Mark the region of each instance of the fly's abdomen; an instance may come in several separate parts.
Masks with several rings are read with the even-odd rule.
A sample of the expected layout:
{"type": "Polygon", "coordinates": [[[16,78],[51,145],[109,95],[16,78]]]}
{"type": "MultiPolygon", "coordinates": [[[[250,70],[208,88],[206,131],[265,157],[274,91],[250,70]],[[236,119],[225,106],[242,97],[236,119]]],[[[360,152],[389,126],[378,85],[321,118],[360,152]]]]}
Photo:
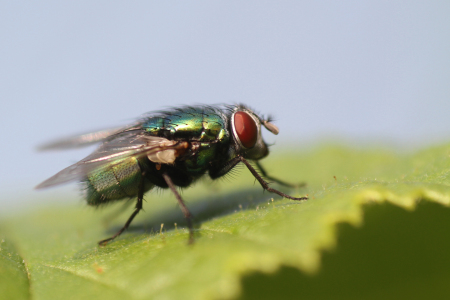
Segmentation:
{"type": "MultiPolygon", "coordinates": [[[[142,179],[142,173],[138,161],[135,157],[129,157],[118,162],[114,162],[107,166],[91,173],[87,177],[84,182],[86,185],[86,198],[89,205],[97,206],[111,201],[112,200],[119,200],[125,198],[137,197],[140,183],[142,179]]],[[[145,192],[154,186],[146,182],[145,187],[145,192]]]]}

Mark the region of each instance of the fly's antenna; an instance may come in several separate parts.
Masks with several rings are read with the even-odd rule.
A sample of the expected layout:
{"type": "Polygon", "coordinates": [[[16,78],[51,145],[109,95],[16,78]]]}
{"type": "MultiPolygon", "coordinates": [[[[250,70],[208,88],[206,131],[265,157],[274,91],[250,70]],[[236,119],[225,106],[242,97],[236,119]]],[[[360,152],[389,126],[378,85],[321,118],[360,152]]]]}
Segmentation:
{"type": "Polygon", "coordinates": [[[275,135],[278,135],[279,131],[278,127],[272,123],[270,121],[270,116],[267,120],[263,120],[262,123],[265,128],[275,135]]]}

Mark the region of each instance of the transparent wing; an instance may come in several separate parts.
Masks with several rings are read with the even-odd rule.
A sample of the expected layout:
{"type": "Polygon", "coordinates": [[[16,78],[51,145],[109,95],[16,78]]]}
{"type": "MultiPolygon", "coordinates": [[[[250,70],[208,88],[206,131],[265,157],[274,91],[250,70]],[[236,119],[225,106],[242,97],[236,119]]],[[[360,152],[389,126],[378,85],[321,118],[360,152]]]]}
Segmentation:
{"type": "Polygon", "coordinates": [[[188,142],[173,141],[159,137],[145,135],[143,130],[134,130],[114,134],[114,136],[109,135],[110,139],[105,141],[90,155],[78,162],[64,169],[37,186],[36,189],[44,188],[82,179],[91,172],[119,162],[123,159],[130,157],[138,157],[147,156],[151,161],[165,164],[174,162],[180,150],[185,150],[188,146],[188,142]]]}
{"type": "Polygon", "coordinates": [[[103,141],[118,133],[125,131],[124,127],[119,127],[115,128],[109,129],[83,134],[77,135],[61,139],[56,140],[39,146],[38,149],[40,151],[55,150],[61,150],[75,148],[84,147],[98,142],[103,141]]]}

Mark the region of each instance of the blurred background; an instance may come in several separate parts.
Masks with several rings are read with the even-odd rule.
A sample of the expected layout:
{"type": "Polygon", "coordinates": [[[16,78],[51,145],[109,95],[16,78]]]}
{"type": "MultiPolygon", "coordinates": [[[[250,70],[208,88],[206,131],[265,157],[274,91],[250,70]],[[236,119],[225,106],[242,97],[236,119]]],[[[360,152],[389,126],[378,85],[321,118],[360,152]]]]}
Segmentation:
{"type": "Polygon", "coordinates": [[[446,1],[320,1],[132,1],[46,1],[42,2],[2,1],[0,5],[0,100],[1,162],[0,181],[2,207],[18,207],[57,195],[78,195],[76,184],[35,193],[33,187],[53,174],[87,155],[93,148],[60,152],[38,153],[35,149],[39,144],[60,137],[127,123],[144,113],[166,107],[188,104],[245,103],[259,112],[273,115],[281,132],[276,138],[265,133],[266,140],[276,143],[274,152],[287,147],[305,148],[323,140],[339,141],[345,144],[381,145],[410,151],[431,144],[450,140],[450,2],[446,1]]]}

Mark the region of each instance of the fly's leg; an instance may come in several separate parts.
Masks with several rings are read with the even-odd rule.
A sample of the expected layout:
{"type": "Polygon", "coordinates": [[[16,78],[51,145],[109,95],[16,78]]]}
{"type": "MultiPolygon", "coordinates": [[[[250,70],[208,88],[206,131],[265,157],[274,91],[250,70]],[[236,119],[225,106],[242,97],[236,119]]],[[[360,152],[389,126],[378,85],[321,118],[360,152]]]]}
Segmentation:
{"type": "Polygon", "coordinates": [[[163,173],[162,175],[168,186],[175,196],[185,217],[186,218],[189,231],[189,244],[192,244],[194,240],[194,236],[192,220],[192,215],[186,206],[183,200],[176,189],[176,188],[172,180],[167,174],[168,173],[163,173]]]}
{"type": "Polygon", "coordinates": [[[260,161],[255,161],[255,164],[259,170],[263,177],[264,177],[283,186],[294,188],[299,187],[303,187],[307,185],[304,183],[294,184],[288,183],[279,179],[273,177],[267,174],[267,173],[260,163],[258,162],[260,161]]]}
{"type": "Polygon", "coordinates": [[[138,195],[136,204],[135,209],[123,227],[115,234],[111,237],[107,239],[102,240],[98,243],[100,246],[104,246],[109,242],[117,237],[125,231],[129,226],[135,217],[143,207],[143,203],[144,185],[145,172],[142,172],[141,180],[139,184],[138,191],[138,195]]]}
{"type": "Polygon", "coordinates": [[[244,163],[252,174],[258,181],[261,185],[263,189],[289,199],[294,200],[307,200],[307,197],[293,197],[275,189],[271,188],[267,182],[257,172],[246,159],[241,156],[236,156],[236,157],[228,161],[222,166],[215,168],[209,170],[209,174],[212,179],[214,179],[222,176],[229,172],[234,166],[240,162],[244,163]]]}
{"type": "Polygon", "coordinates": [[[263,188],[263,189],[268,191],[272,193],[274,193],[286,198],[293,200],[306,200],[309,198],[305,197],[293,197],[275,189],[271,188],[268,184],[258,173],[244,157],[239,156],[235,158],[237,158],[244,163],[255,178],[256,178],[263,188]]]}

